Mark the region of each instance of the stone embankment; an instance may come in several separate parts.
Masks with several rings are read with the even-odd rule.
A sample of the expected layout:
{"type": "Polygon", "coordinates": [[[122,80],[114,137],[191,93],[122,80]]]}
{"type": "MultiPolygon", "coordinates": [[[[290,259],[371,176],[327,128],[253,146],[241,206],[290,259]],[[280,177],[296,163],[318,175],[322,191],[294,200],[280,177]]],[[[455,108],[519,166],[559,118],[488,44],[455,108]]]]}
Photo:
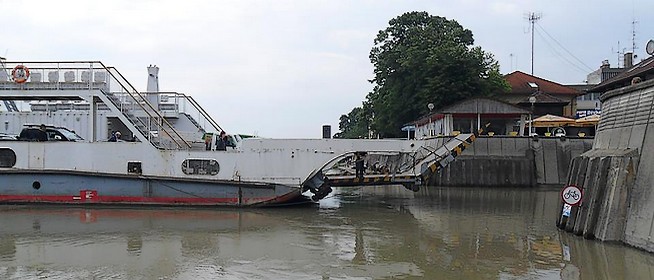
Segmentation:
{"type": "MultiPolygon", "coordinates": [[[[453,162],[431,179],[430,185],[447,186],[474,186],[503,187],[531,187],[539,185],[565,185],[571,159],[580,155],[592,147],[593,139],[576,137],[543,137],[537,138],[527,137],[495,136],[489,137],[481,136],[453,162]]],[[[436,138],[430,143],[430,147],[439,147],[450,138],[436,138]]]]}
{"type": "MultiPolygon", "coordinates": [[[[645,82],[607,92],[602,95],[603,112],[592,149],[573,159],[566,182],[581,187],[583,194],[581,206],[573,206],[569,216],[563,210],[557,219],[557,225],[565,230],[590,239],[595,238],[605,241],[619,241],[654,253],[654,194],[652,187],[654,176],[654,118],[652,110],[654,106],[654,79],[645,82]]],[[[565,206],[561,203],[560,210],[565,206]]]]}

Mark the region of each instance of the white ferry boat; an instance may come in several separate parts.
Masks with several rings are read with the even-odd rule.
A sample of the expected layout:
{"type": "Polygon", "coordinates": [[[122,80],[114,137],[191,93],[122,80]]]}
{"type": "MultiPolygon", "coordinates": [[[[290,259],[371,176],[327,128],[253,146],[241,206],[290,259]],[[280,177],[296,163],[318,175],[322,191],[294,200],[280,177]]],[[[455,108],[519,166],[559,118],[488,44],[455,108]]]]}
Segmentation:
{"type": "Polygon", "coordinates": [[[15,62],[0,61],[0,132],[0,203],[112,204],[226,206],[259,206],[291,203],[306,200],[305,191],[315,200],[323,198],[331,191],[331,187],[367,184],[403,184],[412,189],[430,174],[443,167],[475,139],[473,134],[459,135],[437,152],[427,149],[426,142],[401,140],[287,139],[243,138],[235,133],[219,140],[223,128],[191,97],[178,92],[158,92],[158,68],[150,65],[147,92],[139,92],[114,68],[97,61],[15,62]],[[355,165],[364,160],[366,166],[355,165]]]}

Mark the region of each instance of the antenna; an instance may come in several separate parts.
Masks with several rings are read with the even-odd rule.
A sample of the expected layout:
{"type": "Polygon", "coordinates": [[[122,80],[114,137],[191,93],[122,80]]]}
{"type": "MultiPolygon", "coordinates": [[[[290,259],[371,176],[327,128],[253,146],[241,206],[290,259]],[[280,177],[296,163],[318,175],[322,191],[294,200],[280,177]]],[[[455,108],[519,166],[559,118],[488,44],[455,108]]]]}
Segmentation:
{"type": "Polygon", "coordinates": [[[636,24],[639,22],[634,18],[632,21],[632,55],[635,55],[635,51],[638,47],[636,45],[636,24]]]}
{"type": "Polygon", "coordinates": [[[626,48],[620,48],[620,41],[617,41],[617,51],[614,52],[618,55],[617,60],[617,68],[621,68],[620,66],[621,60],[623,63],[623,65],[625,65],[624,60],[624,53],[626,52],[626,48]]]}
{"type": "Polygon", "coordinates": [[[531,75],[535,74],[534,73],[534,26],[537,21],[541,19],[541,14],[539,13],[537,14],[533,12],[530,13],[526,15],[526,19],[530,22],[531,26],[531,75]]]}
{"type": "Polygon", "coordinates": [[[632,0],[632,23],[631,21],[632,27],[632,60],[636,58],[637,57],[635,51],[638,47],[636,45],[636,25],[638,22],[636,19],[636,7],[635,0],[632,0]]]}

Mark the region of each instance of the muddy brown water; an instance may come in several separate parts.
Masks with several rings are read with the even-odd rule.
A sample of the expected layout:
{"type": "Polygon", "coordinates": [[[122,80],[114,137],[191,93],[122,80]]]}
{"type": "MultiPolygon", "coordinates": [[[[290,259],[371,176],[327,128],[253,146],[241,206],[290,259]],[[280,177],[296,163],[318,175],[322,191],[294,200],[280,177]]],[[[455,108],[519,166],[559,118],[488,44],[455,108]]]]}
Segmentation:
{"type": "Polygon", "coordinates": [[[559,189],[423,188],[418,194],[396,187],[371,187],[342,190],[317,205],[305,207],[258,209],[94,208],[0,206],[0,279],[654,279],[654,255],[624,245],[591,241],[558,230],[555,225],[559,195],[559,189]]]}

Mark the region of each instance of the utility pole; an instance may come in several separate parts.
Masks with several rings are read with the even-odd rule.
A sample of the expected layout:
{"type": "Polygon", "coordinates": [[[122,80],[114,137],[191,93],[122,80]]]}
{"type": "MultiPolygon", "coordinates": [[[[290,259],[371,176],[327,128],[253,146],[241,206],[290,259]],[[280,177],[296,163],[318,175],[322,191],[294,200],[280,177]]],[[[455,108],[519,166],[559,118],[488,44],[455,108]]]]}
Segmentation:
{"type": "Polygon", "coordinates": [[[526,18],[530,22],[531,26],[531,75],[534,75],[534,26],[537,21],[541,19],[541,15],[533,12],[532,12],[528,14],[526,18]]]}
{"type": "Polygon", "coordinates": [[[514,54],[512,53],[510,53],[510,66],[511,70],[509,71],[513,72],[514,68],[513,66],[514,66],[513,60],[514,56],[514,54]]]}

